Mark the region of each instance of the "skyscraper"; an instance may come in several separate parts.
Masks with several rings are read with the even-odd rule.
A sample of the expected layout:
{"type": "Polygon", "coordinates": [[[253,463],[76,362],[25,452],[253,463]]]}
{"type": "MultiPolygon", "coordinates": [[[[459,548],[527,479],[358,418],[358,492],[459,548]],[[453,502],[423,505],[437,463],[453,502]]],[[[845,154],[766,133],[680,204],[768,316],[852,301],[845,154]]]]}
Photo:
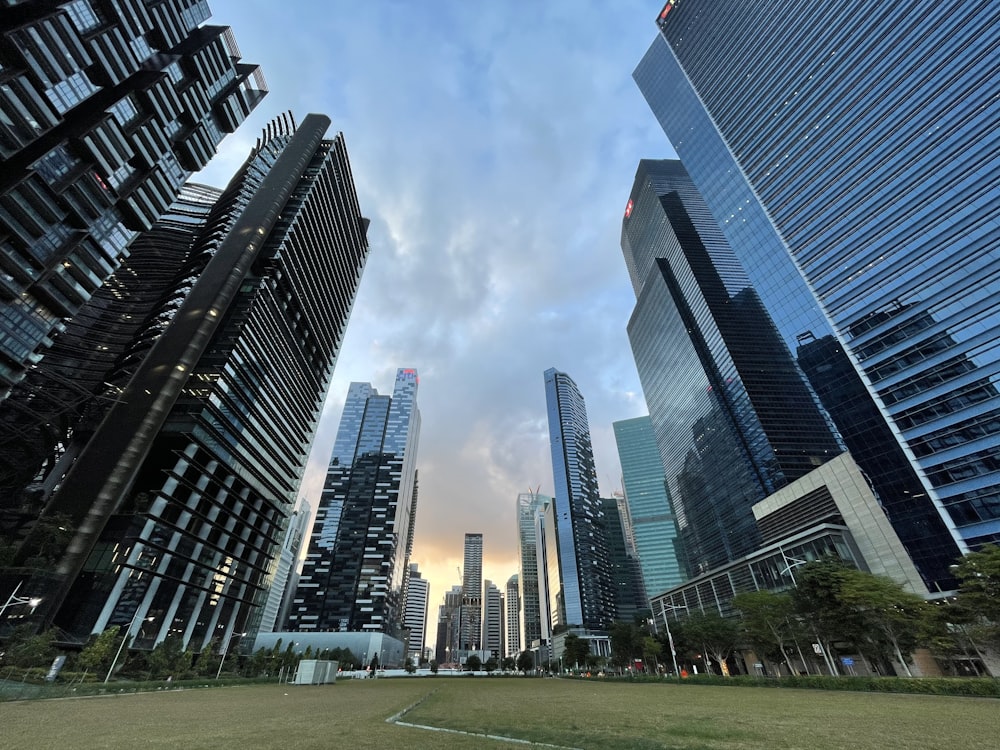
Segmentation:
{"type": "Polygon", "coordinates": [[[409,569],[407,592],[405,604],[404,626],[409,632],[409,645],[407,653],[409,659],[418,665],[423,656],[429,599],[429,581],[423,578],[419,572],[417,564],[411,562],[409,569]]]}
{"type": "Polygon", "coordinates": [[[439,606],[435,657],[439,664],[449,664],[458,660],[459,629],[462,599],[462,587],[458,585],[453,585],[450,591],[445,592],[444,603],[439,606]]]}
{"type": "Polygon", "coordinates": [[[397,369],[392,397],[380,395],[369,383],[351,383],[346,400],[311,536],[308,552],[288,620],[289,631],[318,631],[381,632],[396,636],[402,628],[402,601],[413,497],[416,493],[416,455],[421,417],[416,402],[418,379],[416,369],[397,369]]]}
{"type": "Polygon", "coordinates": [[[516,658],[522,651],[520,631],[520,613],[521,605],[520,598],[519,575],[515,573],[507,580],[505,596],[505,635],[504,656],[516,658]]]}
{"type": "Polygon", "coordinates": [[[32,0],[6,4],[0,13],[2,86],[0,97],[0,244],[0,399],[42,357],[52,339],[119,264],[129,243],[163,214],[191,174],[205,166],[226,133],[232,133],[267,93],[258,66],[241,63],[234,37],[227,27],[201,25],[211,16],[207,2],[117,0],[113,3],[78,0],[61,3],[32,0]]]}
{"type": "Polygon", "coordinates": [[[535,641],[549,641],[551,624],[547,568],[545,561],[544,539],[539,534],[544,532],[543,513],[551,504],[552,498],[533,492],[519,494],[517,498],[517,518],[518,528],[521,599],[520,633],[523,637],[523,649],[530,649],[535,641]]]}
{"type": "Polygon", "coordinates": [[[667,484],[650,417],[645,416],[613,423],[614,430],[622,472],[625,496],[631,516],[633,536],[646,592],[650,597],[679,585],[684,579],[680,561],[677,524],[667,493],[667,484]]]}
{"type": "Polygon", "coordinates": [[[607,629],[616,619],[615,599],[607,547],[602,523],[603,517],[585,402],[575,382],[567,375],[552,368],[544,372],[555,493],[554,504],[559,569],[560,609],[558,623],[597,630],[607,629]]]}
{"type": "Polygon", "coordinates": [[[483,611],[483,650],[487,651],[498,663],[503,656],[504,650],[504,598],[500,588],[490,580],[486,580],[484,586],[483,611]]]}
{"type": "Polygon", "coordinates": [[[303,501],[291,515],[282,545],[278,555],[268,587],[267,597],[262,612],[259,627],[259,632],[272,632],[283,624],[291,603],[291,599],[298,582],[297,568],[301,547],[307,536],[311,510],[309,504],[303,501]]]}
{"type": "Polygon", "coordinates": [[[924,483],[925,492],[908,500],[936,508],[960,549],[1000,539],[1000,391],[995,384],[1000,367],[1000,314],[996,303],[1000,275],[993,220],[1000,207],[1000,130],[997,125],[995,46],[1000,38],[1000,6],[987,2],[959,4],[929,21],[924,8],[912,4],[883,3],[864,8],[810,1],[789,9],[779,4],[672,2],[659,15],[659,34],[635,72],[636,81],[727,236],[791,349],[800,335],[816,341],[835,334],[924,483]],[[774,55],[775,43],[787,52],[774,55]]]}
{"type": "Polygon", "coordinates": [[[462,605],[460,623],[459,649],[463,651],[483,650],[483,575],[482,571],[483,549],[483,535],[479,533],[466,533],[464,543],[464,554],[462,578],[462,605]]]}
{"type": "Polygon", "coordinates": [[[626,523],[617,498],[601,498],[604,514],[604,526],[607,543],[612,583],[615,599],[617,619],[626,622],[634,622],[637,617],[648,613],[649,608],[638,558],[630,547],[626,535],[626,523]]]}
{"type": "MultiPolygon", "coordinates": [[[[85,635],[114,625],[131,626],[152,644],[174,633],[196,651],[209,642],[227,643],[229,632],[256,630],[270,573],[294,502],[367,254],[366,224],[358,206],[343,137],[323,138],[331,122],[323,115],[308,115],[298,127],[288,115],[270,124],[250,156],[208,213],[184,213],[168,220],[187,225],[189,253],[174,275],[158,273],[149,287],[136,257],[133,280],[120,275],[88,304],[95,308],[86,319],[110,321],[97,346],[117,347],[120,355],[108,373],[107,386],[114,399],[96,402],[102,417],[88,430],[71,430],[71,444],[49,497],[42,521],[60,519],[74,532],[72,542],[51,568],[44,565],[33,575],[34,590],[45,589],[44,617],[72,635],[85,635]],[[114,324],[122,310],[109,300],[128,294],[158,301],[127,342],[114,336],[114,324]]],[[[39,522],[20,549],[16,563],[34,565],[45,542],[45,523],[39,522]]]]}
{"type": "Polygon", "coordinates": [[[637,297],[628,332],[682,539],[687,575],[696,575],[749,553],[761,543],[751,508],[755,503],[844,451],[794,360],[680,162],[673,160],[642,160],[639,165],[622,226],[622,249],[637,297]]]}

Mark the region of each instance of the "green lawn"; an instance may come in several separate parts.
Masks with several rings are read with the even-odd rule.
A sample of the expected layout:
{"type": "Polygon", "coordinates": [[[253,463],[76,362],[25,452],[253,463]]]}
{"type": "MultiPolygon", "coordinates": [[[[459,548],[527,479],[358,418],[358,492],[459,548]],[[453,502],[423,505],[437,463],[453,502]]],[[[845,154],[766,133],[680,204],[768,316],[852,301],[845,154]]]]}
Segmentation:
{"type": "Polygon", "coordinates": [[[986,699],[660,684],[637,684],[547,679],[467,678],[346,680],[327,686],[253,686],[171,691],[86,698],[0,703],[0,744],[5,748],[200,748],[252,750],[258,748],[407,748],[453,748],[516,747],[487,739],[483,734],[495,734],[587,750],[632,748],[646,750],[657,748],[802,750],[909,748],[997,748],[1000,736],[1000,700],[986,699]],[[480,736],[439,732],[386,722],[387,718],[419,703],[400,718],[401,722],[474,732],[480,736]]]}

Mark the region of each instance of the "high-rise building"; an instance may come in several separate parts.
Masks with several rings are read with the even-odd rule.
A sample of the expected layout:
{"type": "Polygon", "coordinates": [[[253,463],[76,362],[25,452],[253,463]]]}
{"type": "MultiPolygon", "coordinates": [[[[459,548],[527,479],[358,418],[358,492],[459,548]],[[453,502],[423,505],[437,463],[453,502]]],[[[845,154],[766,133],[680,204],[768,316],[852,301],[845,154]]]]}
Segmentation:
{"type": "Polygon", "coordinates": [[[639,617],[648,617],[649,607],[639,561],[628,543],[626,532],[626,524],[617,497],[601,498],[604,514],[604,523],[617,616],[618,621],[632,623],[639,617]]]}
{"type": "Polygon", "coordinates": [[[344,407],[300,580],[288,619],[288,631],[383,632],[395,637],[402,629],[404,585],[412,504],[417,491],[415,462],[421,418],[416,402],[418,377],[415,369],[397,369],[392,397],[381,395],[367,383],[351,383],[344,407]]]}
{"type": "Polygon", "coordinates": [[[484,586],[483,611],[483,650],[488,652],[498,662],[503,657],[504,647],[504,597],[500,589],[491,580],[486,580],[484,586]]]}
{"type": "Polygon", "coordinates": [[[844,451],[785,344],[763,307],[729,246],[679,161],[673,160],[641,160],[623,221],[622,247],[637,299],[628,332],[682,540],[688,575],[695,575],[754,551],[761,542],[751,509],[755,503],[844,451]]]}
{"type": "Polygon", "coordinates": [[[429,581],[421,576],[416,563],[410,563],[409,568],[408,584],[405,602],[404,626],[408,632],[409,644],[407,652],[409,660],[418,664],[424,652],[425,635],[429,600],[429,581]]]}
{"type": "Polygon", "coordinates": [[[864,8],[809,0],[790,9],[781,4],[701,3],[670,0],[658,19],[659,33],[633,75],[792,349],[800,335],[811,341],[835,335],[924,484],[924,493],[912,493],[909,502],[935,508],[960,549],[1000,539],[1000,388],[1000,310],[996,304],[1000,275],[993,218],[1000,208],[1000,131],[996,125],[995,48],[1000,38],[1000,5],[987,2],[957,4],[929,22],[924,7],[906,3],[882,3],[864,8]]]}
{"type": "Polygon", "coordinates": [[[6,4],[0,12],[0,69],[3,73],[0,89],[0,264],[0,399],[39,360],[67,319],[71,319],[118,265],[136,234],[149,230],[170,205],[187,179],[207,164],[226,133],[233,132],[267,93],[259,67],[242,63],[234,37],[227,27],[202,25],[211,16],[207,1],[137,0],[51,2],[30,0],[6,4]]]}
{"type": "MultiPolygon", "coordinates": [[[[158,272],[149,286],[138,256],[154,257],[154,251],[137,247],[129,274],[120,274],[89,302],[88,320],[106,319],[106,328],[89,346],[116,348],[120,355],[107,375],[109,399],[93,404],[102,414],[85,429],[74,430],[43,515],[19,550],[16,564],[39,567],[32,577],[34,591],[44,590],[43,617],[75,637],[125,625],[143,646],[177,634],[195,651],[212,642],[226,644],[230,633],[257,630],[269,579],[297,493],[368,250],[365,222],[358,206],[343,136],[324,138],[330,119],[310,114],[297,127],[289,115],[271,123],[242,168],[208,212],[191,213],[184,202],[168,223],[187,225],[189,251],[172,276],[158,272]],[[119,340],[114,331],[123,309],[116,303],[132,295],[158,301],[127,341],[119,340]],[[44,559],[52,521],[63,523],[72,531],[72,543],[50,564],[44,559]]],[[[175,257],[173,248],[152,266],[175,257]]]]}
{"type": "Polygon", "coordinates": [[[311,512],[309,504],[303,501],[291,515],[282,545],[277,558],[260,620],[259,632],[273,632],[283,624],[288,612],[293,594],[298,582],[297,568],[302,545],[307,536],[311,512]]]}
{"type": "Polygon", "coordinates": [[[445,592],[444,603],[439,608],[435,654],[435,658],[439,664],[449,664],[458,661],[458,652],[461,606],[462,602],[462,587],[458,585],[453,585],[450,591],[445,592]]]}
{"type": "Polygon", "coordinates": [[[459,649],[463,651],[474,651],[483,649],[483,575],[482,571],[483,549],[483,535],[479,533],[466,533],[464,541],[464,549],[462,594],[462,605],[460,623],[459,649]]]}
{"type": "Polygon", "coordinates": [[[603,518],[589,425],[584,399],[574,381],[566,374],[551,367],[544,375],[555,492],[553,502],[559,566],[560,612],[552,617],[561,624],[598,630],[607,629],[616,619],[615,598],[606,541],[604,537],[603,518]]]}
{"type": "Polygon", "coordinates": [[[646,593],[650,597],[679,585],[685,578],[681,568],[678,546],[679,542],[676,520],[667,493],[667,485],[662,462],[650,418],[646,416],[612,423],[621,466],[625,496],[631,519],[632,533],[646,593]]]}
{"type": "Polygon", "coordinates": [[[505,596],[505,630],[506,636],[505,641],[504,656],[516,658],[522,651],[520,631],[520,616],[521,602],[520,597],[519,574],[514,574],[507,580],[505,596]]]}
{"type": "Polygon", "coordinates": [[[549,641],[551,624],[547,567],[545,563],[544,540],[539,537],[539,531],[544,532],[543,511],[551,505],[551,497],[528,491],[517,496],[517,512],[521,598],[520,632],[523,637],[523,649],[530,649],[535,641],[549,641]]]}

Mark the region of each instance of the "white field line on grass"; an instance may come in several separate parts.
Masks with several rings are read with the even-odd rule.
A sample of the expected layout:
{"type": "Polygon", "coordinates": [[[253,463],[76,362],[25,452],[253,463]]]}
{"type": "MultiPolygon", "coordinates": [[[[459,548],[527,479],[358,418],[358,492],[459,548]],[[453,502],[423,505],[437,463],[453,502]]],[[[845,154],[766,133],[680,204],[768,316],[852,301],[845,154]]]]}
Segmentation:
{"type": "Polygon", "coordinates": [[[420,705],[437,690],[429,693],[414,703],[386,719],[386,722],[394,725],[425,730],[463,735],[497,741],[530,746],[540,748],[551,748],[555,750],[581,750],[583,749],[544,743],[540,743],[527,740],[483,733],[472,732],[418,724],[402,721],[402,717],[420,705]]]}

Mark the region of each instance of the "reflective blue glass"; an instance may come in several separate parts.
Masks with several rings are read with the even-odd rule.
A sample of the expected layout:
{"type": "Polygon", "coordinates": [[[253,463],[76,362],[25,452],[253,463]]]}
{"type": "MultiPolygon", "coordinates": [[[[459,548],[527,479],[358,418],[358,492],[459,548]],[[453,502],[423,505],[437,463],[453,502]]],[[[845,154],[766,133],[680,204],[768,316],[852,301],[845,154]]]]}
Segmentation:
{"type": "Polygon", "coordinates": [[[788,343],[836,335],[905,451],[918,444],[914,465],[949,534],[972,541],[1000,531],[1000,472],[993,457],[997,436],[992,418],[1000,408],[1000,313],[996,304],[1000,283],[1000,222],[1000,78],[996,74],[996,51],[1000,41],[1000,4],[985,2],[962,3],[928,14],[926,7],[907,3],[833,4],[816,0],[795,4],[683,0],[660,23],[660,33],[635,72],[636,80],[743,263],[788,343]],[[971,421],[983,426],[979,438],[963,431],[971,421]],[[935,348],[922,357],[913,354],[927,345],[935,348]],[[939,439],[956,438],[947,448],[939,439]]]}

